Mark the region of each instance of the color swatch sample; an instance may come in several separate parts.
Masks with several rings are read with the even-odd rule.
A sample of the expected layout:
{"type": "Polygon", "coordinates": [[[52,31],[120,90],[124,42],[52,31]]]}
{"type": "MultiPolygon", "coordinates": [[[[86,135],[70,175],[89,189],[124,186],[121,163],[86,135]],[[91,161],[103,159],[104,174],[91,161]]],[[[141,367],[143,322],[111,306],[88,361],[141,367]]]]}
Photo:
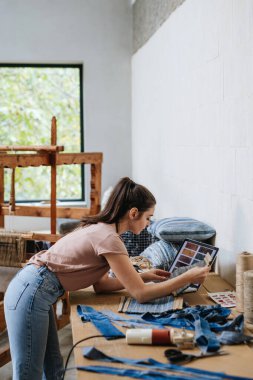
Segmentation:
{"type": "MultiPolygon", "coordinates": [[[[171,266],[169,271],[171,272],[171,277],[175,277],[181,274],[195,266],[199,266],[204,267],[202,266],[210,265],[213,263],[217,253],[219,249],[217,247],[204,243],[188,239],[183,242],[183,243],[178,252],[171,266]]],[[[190,284],[184,288],[178,290],[175,294],[180,294],[183,290],[185,291],[187,287],[189,289],[186,291],[195,291],[199,288],[200,284],[190,284]]]]}
{"type": "Polygon", "coordinates": [[[218,248],[204,243],[189,240],[185,240],[178,253],[170,269],[171,272],[173,272],[181,267],[193,265],[199,265],[197,266],[208,265],[212,261],[218,251],[218,248]]]}
{"type": "Polygon", "coordinates": [[[228,291],[224,292],[220,292],[212,293],[208,293],[208,295],[213,301],[222,306],[225,307],[231,308],[236,306],[236,292],[228,291]]]}

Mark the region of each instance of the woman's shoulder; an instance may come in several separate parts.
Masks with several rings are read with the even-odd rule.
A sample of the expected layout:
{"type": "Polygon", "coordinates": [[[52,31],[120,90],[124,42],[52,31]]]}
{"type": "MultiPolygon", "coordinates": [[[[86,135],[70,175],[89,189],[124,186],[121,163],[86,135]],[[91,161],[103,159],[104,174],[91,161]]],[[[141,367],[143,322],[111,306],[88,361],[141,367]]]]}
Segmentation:
{"type": "Polygon", "coordinates": [[[110,235],[115,236],[119,236],[116,230],[115,224],[110,224],[99,222],[99,223],[87,225],[87,226],[80,227],[74,231],[72,231],[77,233],[75,234],[85,235],[89,235],[93,234],[101,236],[106,236],[110,235]]]}
{"type": "Polygon", "coordinates": [[[110,235],[115,236],[119,236],[117,232],[116,233],[116,228],[114,224],[110,224],[99,222],[99,223],[92,225],[88,227],[87,228],[91,227],[91,231],[92,230],[97,233],[98,233],[102,236],[103,235],[107,236],[110,235]]]}

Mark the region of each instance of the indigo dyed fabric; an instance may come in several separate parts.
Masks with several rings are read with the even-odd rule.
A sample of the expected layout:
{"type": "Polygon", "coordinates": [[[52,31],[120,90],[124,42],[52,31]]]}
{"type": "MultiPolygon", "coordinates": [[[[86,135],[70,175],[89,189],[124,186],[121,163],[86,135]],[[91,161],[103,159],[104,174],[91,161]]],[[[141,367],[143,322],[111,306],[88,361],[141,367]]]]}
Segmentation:
{"type": "Polygon", "coordinates": [[[83,350],[83,356],[88,359],[93,360],[110,363],[121,363],[125,365],[137,366],[143,368],[137,370],[126,367],[127,368],[121,368],[109,366],[81,366],[75,367],[79,370],[88,371],[103,374],[115,375],[148,380],[165,380],[163,379],[186,380],[198,379],[205,380],[220,380],[224,379],[229,380],[253,380],[251,378],[229,375],[222,372],[216,372],[202,369],[187,367],[166,363],[162,363],[152,358],[136,359],[113,356],[106,355],[105,353],[93,347],[85,347],[83,350]],[[159,370],[170,371],[170,373],[163,373],[159,370]]]}
{"type": "Polygon", "coordinates": [[[81,304],[77,305],[77,312],[83,322],[92,322],[94,326],[98,329],[105,338],[109,340],[113,339],[117,339],[125,337],[125,335],[119,330],[114,326],[112,324],[108,317],[106,316],[102,313],[96,310],[90,306],[84,305],[79,305],[81,304]]]}
{"type": "Polygon", "coordinates": [[[165,218],[152,223],[147,229],[147,231],[157,238],[160,239],[171,242],[181,242],[187,239],[191,239],[200,241],[204,241],[216,235],[216,231],[212,227],[200,221],[187,217],[172,217],[170,218],[165,218]]]}
{"type": "Polygon", "coordinates": [[[163,269],[168,271],[177,253],[179,246],[179,244],[167,242],[162,240],[159,240],[152,244],[144,250],[141,254],[141,256],[147,258],[151,263],[152,267],[160,269],[163,269]]]}

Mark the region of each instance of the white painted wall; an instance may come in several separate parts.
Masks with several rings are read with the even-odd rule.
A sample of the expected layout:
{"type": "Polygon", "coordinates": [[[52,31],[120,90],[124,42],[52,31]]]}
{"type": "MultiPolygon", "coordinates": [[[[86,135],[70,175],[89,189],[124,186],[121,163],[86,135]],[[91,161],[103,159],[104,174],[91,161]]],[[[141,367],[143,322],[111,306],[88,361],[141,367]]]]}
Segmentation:
{"type": "MultiPolygon", "coordinates": [[[[103,190],[116,182],[120,177],[131,174],[131,79],[132,27],[131,0],[4,0],[0,0],[0,62],[48,63],[84,63],[84,81],[85,147],[86,152],[99,151],[104,153],[103,174],[103,190]]],[[[13,218],[6,223],[16,229],[31,228],[48,228],[48,219],[13,218]]]]}
{"type": "Polygon", "coordinates": [[[237,255],[244,250],[253,252],[253,71],[253,0],[186,0],[169,18],[144,46],[134,56],[132,62],[132,95],[133,177],[150,188],[158,198],[156,217],[187,216],[199,219],[215,227],[217,231],[216,243],[220,248],[218,268],[222,275],[233,283],[235,279],[235,263],[237,255]]]}

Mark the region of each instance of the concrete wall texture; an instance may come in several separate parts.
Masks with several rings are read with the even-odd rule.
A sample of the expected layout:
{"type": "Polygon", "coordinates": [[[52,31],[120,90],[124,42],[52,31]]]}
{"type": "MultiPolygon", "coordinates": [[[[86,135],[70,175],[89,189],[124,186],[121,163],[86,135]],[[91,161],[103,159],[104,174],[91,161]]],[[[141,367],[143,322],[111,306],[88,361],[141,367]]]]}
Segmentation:
{"type": "Polygon", "coordinates": [[[147,41],[178,6],[182,4],[186,0],[136,0],[133,5],[133,52],[135,52],[147,41]]]}
{"type": "Polygon", "coordinates": [[[220,274],[233,283],[235,279],[235,264],[237,255],[244,250],[253,252],[253,115],[253,2],[249,0],[187,0],[177,8],[155,33],[134,55],[132,61],[132,143],[133,177],[148,186],[154,193],[158,200],[156,217],[187,216],[199,219],[215,227],[217,231],[216,243],[220,248],[218,267],[220,274]]]}

